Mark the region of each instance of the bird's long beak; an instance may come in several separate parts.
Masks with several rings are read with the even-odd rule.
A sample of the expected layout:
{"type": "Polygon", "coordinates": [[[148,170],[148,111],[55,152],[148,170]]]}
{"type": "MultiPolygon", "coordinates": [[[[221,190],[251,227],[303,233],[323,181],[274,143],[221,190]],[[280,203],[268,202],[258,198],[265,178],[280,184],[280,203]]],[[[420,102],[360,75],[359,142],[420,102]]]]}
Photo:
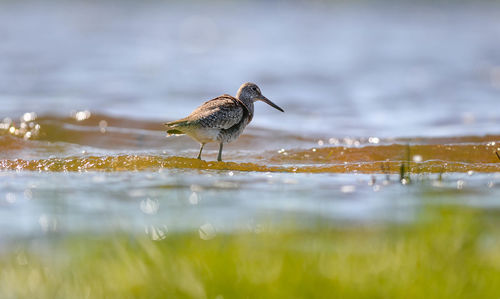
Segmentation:
{"type": "Polygon", "coordinates": [[[260,101],[262,101],[266,103],[276,109],[282,112],[284,112],[284,110],[274,103],[265,97],[263,96],[260,97],[255,100],[260,101]]]}

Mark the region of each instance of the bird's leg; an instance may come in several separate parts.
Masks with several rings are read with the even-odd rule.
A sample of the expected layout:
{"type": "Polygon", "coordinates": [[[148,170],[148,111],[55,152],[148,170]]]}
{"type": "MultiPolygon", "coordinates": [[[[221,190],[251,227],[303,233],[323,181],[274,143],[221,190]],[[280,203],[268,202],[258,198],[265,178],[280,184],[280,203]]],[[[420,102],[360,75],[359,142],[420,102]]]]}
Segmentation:
{"type": "Polygon", "coordinates": [[[204,147],[205,143],[202,143],[201,146],[198,157],[196,158],[200,160],[201,160],[201,157],[202,151],[204,147]]]}
{"type": "Polygon", "coordinates": [[[220,161],[222,161],[222,154],[223,144],[221,141],[220,146],[217,160],[220,161]]]}

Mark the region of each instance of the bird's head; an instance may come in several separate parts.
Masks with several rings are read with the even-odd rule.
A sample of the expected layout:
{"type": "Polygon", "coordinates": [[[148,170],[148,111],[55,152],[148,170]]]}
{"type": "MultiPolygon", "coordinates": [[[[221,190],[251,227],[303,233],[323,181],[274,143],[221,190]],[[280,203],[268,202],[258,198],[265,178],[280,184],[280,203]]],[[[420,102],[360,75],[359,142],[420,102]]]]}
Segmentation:
{"type": "Polygon", "coordinates": [[[252,103],[258,101],[262,101],[268,104],[278,110],[282,112],[284,112],[284,110],[261,94],[262,93],[260,89],[256,84],[248,82],[249,83],[246,83],[242,84],[237,93],[236,97],[241,100],[245,102],[249,102],[252,103]]]}

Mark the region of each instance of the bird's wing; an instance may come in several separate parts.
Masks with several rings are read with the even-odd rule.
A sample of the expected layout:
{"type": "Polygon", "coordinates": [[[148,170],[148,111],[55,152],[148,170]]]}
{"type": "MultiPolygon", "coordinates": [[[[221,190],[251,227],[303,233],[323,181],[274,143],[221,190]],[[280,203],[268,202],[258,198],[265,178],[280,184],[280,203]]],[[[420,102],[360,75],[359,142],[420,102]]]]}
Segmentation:
{"type": "Polygon", "coordinates": [[[206,102],[196,109],[187,117],[183,121],[187,122],[187,125],[195,124],[204,127],[223,129],[227,129],[235,125],[241,121],[244,115],[244,107],[242,107],[239,101],[233,97],[228,95],[223,95],[206,102]]]}

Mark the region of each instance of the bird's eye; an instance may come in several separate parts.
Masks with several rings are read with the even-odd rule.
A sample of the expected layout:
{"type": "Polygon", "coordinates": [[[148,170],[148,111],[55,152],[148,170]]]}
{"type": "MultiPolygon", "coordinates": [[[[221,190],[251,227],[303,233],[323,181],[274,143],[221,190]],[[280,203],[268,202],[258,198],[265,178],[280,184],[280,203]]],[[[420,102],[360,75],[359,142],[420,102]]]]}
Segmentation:
{"type": "Polygon", "coordinates": [[[257,91],[256,87],[252,87],[253,92],[254,91],[257,91]]]}

